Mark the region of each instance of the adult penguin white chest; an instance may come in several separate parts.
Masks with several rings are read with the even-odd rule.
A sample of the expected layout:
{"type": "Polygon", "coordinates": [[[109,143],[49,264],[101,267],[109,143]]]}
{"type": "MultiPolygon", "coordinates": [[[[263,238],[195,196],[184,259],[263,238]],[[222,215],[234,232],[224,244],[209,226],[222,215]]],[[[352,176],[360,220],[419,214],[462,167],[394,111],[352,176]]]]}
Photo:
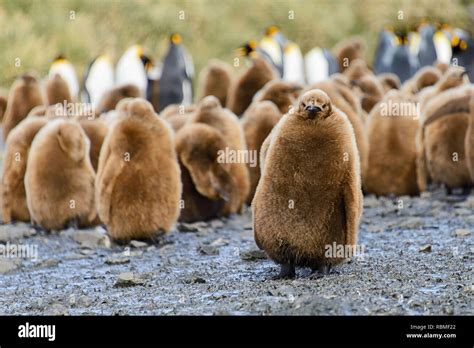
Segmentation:
{"type": "Polygon", "coordinates": [[[284,67],[283,80],[290,82],[304,84],[305,80],[304,71],[304,63],[303,56],[299,47],[296,43],[290,42],[285,46],[284,59],[284,67]]]}
{"type": "Polygon", "coordinates": [[[139,45],[134,45],[128,49],[122,56],[119,60],[116,66],[116,85],[133,84],[139,88],[141,96],[145,98],[148,82],[146,70],[143,62],[142,57],[144,53],[143,47],[139,45]]]}
{"type": "Polygon", "coordinates": [[[106,92],[114,87],[114,71],[112,63],[109,57],[105,55],[101,55],[94,59],[89,65],[84,77],[84,82],[83,101],[92,103],[94,107],[98,105],[99,102],[105,93],[106,92]]]}
{"type": "Polygon", "coordinates": [[[325,80],[330,76],[335,73],[339,71],[339,67],[337,62],[333,55],[326,49],[315,47],[306,54],[304,58],[306,78],[307,83],[311,85],[312,84],[325,80]]]}
{"type": "Polygon", "coordinates": [[[172,34],[170,38],[168,51],[164,59],[162,67],[161,76],[159,82],[159,111],[172,104],[176,104],[191,105],[193,97],[192,84],[192,79],[194,75],[194,68],[191,56],[186,51],[182,43],[182,37],[178,34],[172,34]]]}
{"type": "Polygon", "coordinates": [[[57,74],[61,76],[66,82],[69,88],[69,90],[73,99],[77,99],[80,87],[75,69],[71,62],[70,62],[62,56],[58,56],[53,62],[50,68],[49,73],[49,77],[52,78],[57,74]]]}
{"type": "Polygon", "coordinates": [[[437,60],[443,63],[450,64],[451,59],[452,55],[452,50],[450,41],[446,33],[441,30],[439,30],[433,35],[433,40],[436,52],[437,60]]]}

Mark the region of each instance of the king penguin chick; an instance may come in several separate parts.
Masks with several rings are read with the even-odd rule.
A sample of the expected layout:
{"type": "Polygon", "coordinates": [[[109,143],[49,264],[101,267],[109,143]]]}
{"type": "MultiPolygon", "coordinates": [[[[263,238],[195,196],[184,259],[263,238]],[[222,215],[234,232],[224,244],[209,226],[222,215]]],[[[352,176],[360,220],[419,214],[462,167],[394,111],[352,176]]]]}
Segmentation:
{"type": "Polygon", "coordinates": [[[430,180],[438,184],[444,184],[449,195],[454,188],[463,188],[466,193],[472,185],[466,151],[465,144],[470,115],[469,101],[474,92],[472,85],[468,85],[446,90],[429,101],[423,110],[423,120],[420,138],[418,142],[419,147],[420,183],[421,188],[426,190],[426,184],[430,180]],[[424,163],[426,170],[422,170],[424,163]]]}
{"type": "Polygon", "coordinates": [[[296,100],[296,94],[302,90],[302,86],[298,84],[283,81],[279,80],[271,80],[255,95],[253,101],[256,102],[267,100],[272,101],[278,108],[282,115],[283,114],[287,113],[296,100]]]}
{"type": "Polygon", "coordinates": [[[180,171],[176,155],[172,129],[156,115],[151,104],[143,99],[135,99],[128,102],[124,107],[123,116],[112,125],[102,147],[96,179],[96,198],[100,220],[106,224],[108,232],[113,239],[124,241],[151,238],[158,232],[169,232],[179,216],[179,202],[182,190],[180,179],[180,171]]]}
{"type": "Polygon", "coordinates": [[[468,169],[470,173],[472,182],[474,185],[474,94],[470,99],[470,111],[469,124],[466,135],[465,142],[465,147],[468,169]]]}
{"type": "Polygon", "coordinates": [[[372,109],[367,126],[369,143],[368,168],[364,180],[364,191],[378,195],[416,195],[420,192],[417,183],[416,160],[416,134],[419,124],[415,100],[409,99],[400,91],[392,90],[386,94],[382,100],[372,109]]]}
{"type": "Polygon", "coordinates": [[[230,214],[225,209],[226,202],[230,200],[232,196],[237,194],[238,188],[230,170],[230,164],[218,161],[218,154],[229,145],[220,132],[213,127],[202,123],[188,123],[176,133],[176,148],[181,169],[181,179],[183,186],[183,193],[182,198],[183,206],[178,220],[186,222],[203,221],[214,218],[230,214]]]}
{"type": "MultiPolygon", "coordinates": [[[[270,101],[266,100],[259,102],[254,102],[245,112],[241,122],[244,133],[247,146],[249,153],[254,153],[259,154],[262,144],[273,128],[278,122],[282,115],[274,103],[270,101]]],[[[260,178],[260,161],[257,154],[256,159],[256,163],[249,163],[248,166],[250,178],[250,192],[247,198],[247,203],[250,205],[253,199],[258,182],[260,178]]]]}
{"type": "Polygon", "coordinates": [[[198,105],[196,112],[192,114],[188,122],[191,123],[203,123],[213,127],[218,130],[226,141],[228,145],[220,154],[219,163],[230,163],[230,173],[234,180],[238,188],[237,193],[232,195],[226,205],[225,213],[233,213],[242,212],[246,200],[250,189],[249,173],[246,164],[239,155],[243,153],[248,154],[243,131],[238,119],[234,114],[227,109],[222,108],[217,98],[213,96],[206,96],[198,105]]]}
{"type": "Polygon", "coordinates": [[[346,116],[332,104],[327,94],[320,90],[310,90],[301,96],[295,113],[284,115],[264,143],[262,149],[262,176],[257,187],[253,203],[253,225],[256,244],[267,253],[270,258],[281,265],[280,277],[295,277],[295,266],[309,267],[327,273],[332,265],[340,263],[345,259],[327,252],[327,245],[355,246],[357,242],[358,227],[363,207],[358,154],[353,129],[346,116]]]}
{"type": "Polygon", "coordinates": [[[386,93],[392,89],[396,89],[396,90],[400,89],[401,85],[400,78],[399,80],[398,76],[392,73],[385,73],[381,74],[378,74],[377,77],[382,84],[383,87],[385,92],[386,93]]]}
{"type": "Polygon", "coordinates": [[[32,141],[37,133],[48,121],[48,117],[38,116],[28,116],[15,127],[10,133],[7,139],[5,153],[3,163],[2,188],[2,212],[3,222],[8,224],[14,221],[19,221],[30,222],[30,214],[27,206],[26,195],[24,180],[27,164],[28,155],[32,141]]]}
{"type": "Polygon", "coordinates": [[[69,92],[73,100],[77,100],[78,95],[80,87],[75,69],[71,62],[61,55],[59,55],[53,62],[50,68],[49,73],[49,77],[52,78],[56,75],[60,75],[69,87],[69,92]]]}
{"type": "Polygon", "coordinates": [[[54,105],[58,103],[64,104],[65,103],[72,103],[72,99],[68,84],[59,74],[55,74],[55,75],[48,78],[45,85],[47,101],[49,105],[54,105]]]}
{"type": "Polygon", "coordinates": [[[94,182],[95,174],[89,158],[89,152],[90,142],[80,125],[76,122],[59,118],[50,121],[39,131],[32,142],[29,154],[25,176],[25,184],[27,203],[33,225],[40,225],[47,230],[59,230],[70,224],[75,227],[89,226],[97,216],[94,199],[94,182]]]}
{"type": "Polygon", "coordinates": [[[4,96],[0,94],[0,122],[2,122],[6,109],[7,103],[7,98],[4,96]]]}
{"type": "Polygon", "coordinates": [[[266,60],[255,51],[255,43],[250,42],[242,49],[246,51],[243,53],[251,58],[251,66],[244,71],[238,78],[234,80],[230,88],[227,100],[227,107],[238,116],[242,115],[251,103],[254,96],[268,81],[277,78],[277,73],[266,60]]]}
{"type": "Polygon", "coordinates": [[[208,64],[201,72],[199,77],[200,83],[200,96],[199,100],[209,95],[213,95],[217,97],[222,105],[226,105],[228,91],[232,80],[232,71],[230,66],[226,63],[222,61],[215,59],[211,59],[208,64]]]}
{"type": "Polygon", "coordinates": [[[339,71],[343,72],[349,67],[353,60],[360,58],[361,59],[363,58],[363,54],[364,46],[362,42],[359,38],[350,38],[340,42],[335,46],[333,50],[339,64],[339,71]]]}
{"type": "Polygon", "coordinates": [[[3,121],[3,137],[5,142],[9,133],[20,121],[24,119],[35,106],[43,105],[44,101],[39,82],[36,76],[31,73],[25,73],[16,80],[12,86],[9,93],[7,105],[3,121]]]}
{"type": "Polygon", "coordinates": [[[131,84],[127,84],[125,85],[119,86],[105,92],[96,108],[99,114],[113,110],[114,110],[120,100],[127,98],[136,98],[140,96],[140,91],[135,85],[131,84]]]}

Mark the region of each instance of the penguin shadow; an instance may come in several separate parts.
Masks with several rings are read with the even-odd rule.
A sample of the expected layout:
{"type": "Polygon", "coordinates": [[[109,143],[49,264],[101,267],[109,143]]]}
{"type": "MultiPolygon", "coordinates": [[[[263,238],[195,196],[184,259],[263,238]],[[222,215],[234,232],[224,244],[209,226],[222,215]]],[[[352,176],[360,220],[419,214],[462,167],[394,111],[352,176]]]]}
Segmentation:
{"type": "Polygon", "coordinates": [[[292,270],[283,266],[278,275],[273,275],[265,280],[272,281],[276,281],[299,280],[316,280],[324,278],[328,276],[340,274],[340,270],[336,267],[331,266],[322,266],[315,268],[310,268],[306,267],[296,270],[292,270]]]}
{"type": "MultiPolygon", "coordinates": [[[[132,246],[131,242],[135,241],[142,242],[148,244],[148,246],[154,246],[158,248],[164,247],[166,245],[174,244],[174,241],[170,239],[168,235],[162,230],[158,230],[155,234],[150,237],[144,238],[138,238],[130,240],[125,240],[111,239],[111,244],[121,247],[128,247],[132,246]]],[[[107,231],[106,225],[101,226],[107,231]]]]}

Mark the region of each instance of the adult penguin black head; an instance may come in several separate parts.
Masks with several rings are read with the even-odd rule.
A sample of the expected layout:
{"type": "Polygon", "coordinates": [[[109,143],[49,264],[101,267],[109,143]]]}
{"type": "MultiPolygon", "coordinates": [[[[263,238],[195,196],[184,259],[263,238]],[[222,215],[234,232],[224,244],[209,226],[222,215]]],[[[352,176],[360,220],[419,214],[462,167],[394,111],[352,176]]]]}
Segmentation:
{"type": "Polygon", "coordinates": [[[177,33],[173,33],[169,39],[169,48],[163,62],[161,76],[159,80],[159,106],[157,111],[162,111],[167,105],[176,104],[191,105],[193,96],[192,89],[192,78],[194,74],[194,69],[191,57],[187,53],[182,43],[182,39],[181,35],[177,33]]]}
{"type": "Polygon", "coordinates": [[[246,42],[236,50],[236,52],[239,56],[252,57],[256,56],[257,54],[257,49],[258,45],[256,41],[254,40],[250,40],[246,42]]]}

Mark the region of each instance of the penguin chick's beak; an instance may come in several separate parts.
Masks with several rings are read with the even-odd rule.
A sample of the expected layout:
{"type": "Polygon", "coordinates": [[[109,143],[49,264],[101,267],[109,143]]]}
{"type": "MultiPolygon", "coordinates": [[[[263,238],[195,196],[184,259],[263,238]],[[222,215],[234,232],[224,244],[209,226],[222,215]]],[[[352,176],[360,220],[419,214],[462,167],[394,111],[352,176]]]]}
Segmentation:
{"type": "Polygon", "coordinates": [[[462,76],[468,75],[469,71],[467,68],[466,70],[465,70],[461,73],[461,77],[464,77],[462,76]]]}
{"type": "Polygon", "coordinates": [[[317,114],[318,113],[322,111],[322,110],[319,106],[310,104],[305,107],[305,112],[306,110],[310,119],[314,119],[317,114]]]}

